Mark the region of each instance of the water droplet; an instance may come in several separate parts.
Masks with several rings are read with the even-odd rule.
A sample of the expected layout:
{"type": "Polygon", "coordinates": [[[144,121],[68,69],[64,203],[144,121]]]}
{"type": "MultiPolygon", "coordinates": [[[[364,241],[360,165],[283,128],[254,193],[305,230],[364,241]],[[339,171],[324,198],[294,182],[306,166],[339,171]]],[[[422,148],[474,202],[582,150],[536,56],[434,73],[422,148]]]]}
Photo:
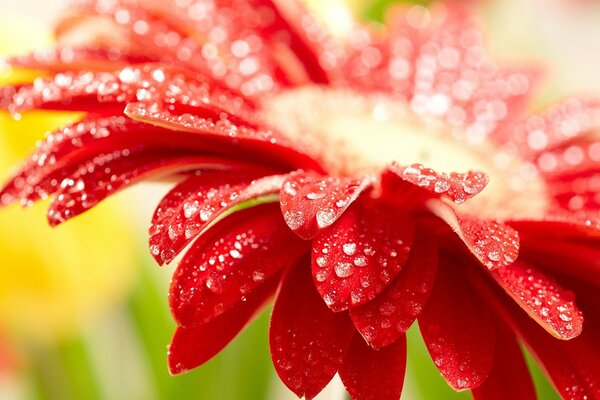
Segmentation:
{"type": "Polygon", "coordinates": [[[323,228],[331,225],[335,220],[335,211],[330,208],[326,208],[318,211],[316,215],[317,223],[319,227],[323,228]]]}
{"type": "Polygon", "coordinates": [[[356,250],[356,244],[354,243],[345,243],[347,244],[343,244],[342,249],[343,247],[343,251],[345,254],[350,256],[355,254],[356,250]]]}
{"type": "Polygon", "coordinates": [[[341,278],[345,278],[351,276],[353,272],[353,268],[351,263],[346,262],[339,262],[335,267],[335,272],[337,276],[341,278]]]}

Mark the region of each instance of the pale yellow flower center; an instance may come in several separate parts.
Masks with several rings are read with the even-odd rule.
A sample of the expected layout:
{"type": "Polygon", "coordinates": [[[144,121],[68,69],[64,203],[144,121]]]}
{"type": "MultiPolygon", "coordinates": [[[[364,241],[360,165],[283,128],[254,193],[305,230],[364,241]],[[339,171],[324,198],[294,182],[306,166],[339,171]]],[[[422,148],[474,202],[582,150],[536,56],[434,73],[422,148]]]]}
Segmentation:
{"type": "Polygon", "coordinates": [[[501,149],[487,141],[472,140],[459,128],[432,116],[441,111],[445,104],[432,102],[429,117],[417,116],[406,103],[381,96],[365,96],[352,91],[310,86],[284,92],[264,101],[263,112],[265,120],[269,125],[296,142],[304,145],[309,153],[320,162],[330,174],[341,176],[360,176],[371,173],[376,174],[392,162],[396,162],[401,165],[422,164],[439,172],[466,172],[470,170],[482,171],[489,175],[491,181],[483,192],[466,203],[467,210],[487,217],[500,218],[541,216],[548,205],[546,187],[533,164],[527,162],[505,149],[501,149]]]}

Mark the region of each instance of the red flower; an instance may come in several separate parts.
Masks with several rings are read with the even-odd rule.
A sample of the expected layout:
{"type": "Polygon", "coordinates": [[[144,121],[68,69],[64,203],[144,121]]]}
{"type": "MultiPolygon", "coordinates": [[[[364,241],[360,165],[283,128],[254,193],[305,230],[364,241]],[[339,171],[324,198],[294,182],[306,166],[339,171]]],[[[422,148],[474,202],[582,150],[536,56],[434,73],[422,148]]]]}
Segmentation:
{"type": "Polygon", "coordinates": [[[315,397],[337,372],[353,397],[361,399],[398,399],[402,388],[406,353],[404,333],[416,319],[436,367],[455,390],[472,389],[476,398],[532,398],[536,396],[518,344],[522,340],[539,360],[561,394],[567,398],[600,398],[599,237],[600,99],[569,99],[536,116],[523,117],[535,78],[535,71],[497,66],[484,53],[479,32],[463,11],[438,9],[432,16],[420,7],[390,17],[387,34],[358,25],[343,42],[332,39],[298,4],[269,0],[144,1],[144,7],[125,1],[85,3],[75,10],[82,15],[65,20],[56,30],[63,43],[55,51],[12,60],[10,64],[49,71],[31,85],[3,88],[3,105],[14,114],[33,108],[80,110],[88,113],[82,121],[50,134],[32,157],[0,193],[4,205],[20,198],[25,204],[54,194],[48,217],[54,226],[87,210],[118,189],[150,177],[172,174],[182,181],[159,203],[150,228],[150,250],[159,263],[169,263],[189,245],[172,281],[169,304],[178,326],[169,353],[170,370],[176,374],[200,365],[221,350],[276,293],[270,329],[271,354],[279,376],[298,396],[315,397]]]}

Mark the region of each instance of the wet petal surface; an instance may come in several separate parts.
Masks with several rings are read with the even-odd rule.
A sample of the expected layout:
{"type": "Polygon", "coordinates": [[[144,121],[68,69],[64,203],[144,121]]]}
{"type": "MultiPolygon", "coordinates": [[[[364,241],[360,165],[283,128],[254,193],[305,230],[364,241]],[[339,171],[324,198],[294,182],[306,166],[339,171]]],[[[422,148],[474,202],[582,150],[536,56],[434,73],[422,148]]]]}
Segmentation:
{"type": "Polygon", "coordinates": [[[304,396],[308,399],[315,397],[333,377],[342,364],[355,332],[348,316],[343,313],[334,313],[328,309],[314,288],[307,259],[289,271],[283,280],[272,314],[269,336],[271,355],[276,372],[287,387],[300,397],[304,396]]]}
{"type": "Polygon", "coordinates": [[[327,305],[334,311],[339,311],[368,302],[384,290],[398,274],[407,260],[414,238],[414,221],[397,214],[392,210],[370,201],[353,204],[330,228],[313,240],[312,259],[312,271],[314,280],[318,290],[327,305]]]}

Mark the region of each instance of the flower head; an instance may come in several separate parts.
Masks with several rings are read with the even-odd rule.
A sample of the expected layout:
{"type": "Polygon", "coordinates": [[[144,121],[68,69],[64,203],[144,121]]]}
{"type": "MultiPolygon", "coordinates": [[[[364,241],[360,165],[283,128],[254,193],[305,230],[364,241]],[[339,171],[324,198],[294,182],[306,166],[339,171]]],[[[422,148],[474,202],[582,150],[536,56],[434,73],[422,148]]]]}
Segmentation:
{"type": "Polygon", "coordinates": [[[179,373],[198,366],[220,351],[274,294],[276,299],[270,325],[270,345],[274,365],[283,382],[299,396],[315,397],[337,372],[353,398],[398,399],[402,389],[406,351],[404,332],[416,321],[437,368],[455,390],[472,389],[476,398],[533,398],[534,391],[518,344],[521,340],[533,351],[564,398],[600,397],[597,306],[599,232],[597,182],[600,149],[596,130],[600,122],[600,100],[591,98],[568,100],[532,117],[523,115],[536,78],[536,70],[499,66],[485,54],[478,29],[463,10],[414,8],[392,14],[385,33],[357,25],[345,40],[334,39],[297,3],[265,0],[137,2],[123,1],[84,2],[56,29],[65,44],[54,51],[11,60],[12,65],[47,70],[52,75],[24,86],[3,88],[3,105],[15,115],[32,108],[71,109],[88,112],[84,120],[52,133],[1,192],[2,203],[29,202],[54,194],[48,217],[54,225],[80,214],[123,187],[150,177],[169,175],[181,180],[159,203],[150,228],[150,252],[161,265],[185,252],[171,283],[170,306],[178,326],[168,354],[171,372],[179,373]]]}

